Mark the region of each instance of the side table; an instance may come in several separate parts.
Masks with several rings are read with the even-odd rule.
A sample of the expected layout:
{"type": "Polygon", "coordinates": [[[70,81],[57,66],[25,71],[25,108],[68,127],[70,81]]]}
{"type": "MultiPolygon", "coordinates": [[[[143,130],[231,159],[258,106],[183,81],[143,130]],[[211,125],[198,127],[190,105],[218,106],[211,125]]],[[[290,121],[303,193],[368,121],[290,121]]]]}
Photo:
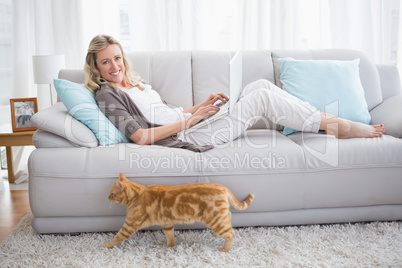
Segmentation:
{"type": "Polygon", "coordinates": [[[32,138],[32,137],[35,132],[36,131],[22,131],[22,132],[0,133],[0,146],[5,146],[6,148],[7,164],[8,173],[8,177],[9,183],[14,183],[15,179],[15,177],[13,163],[12,146],[24,146],[33,145],[32,138]]]}

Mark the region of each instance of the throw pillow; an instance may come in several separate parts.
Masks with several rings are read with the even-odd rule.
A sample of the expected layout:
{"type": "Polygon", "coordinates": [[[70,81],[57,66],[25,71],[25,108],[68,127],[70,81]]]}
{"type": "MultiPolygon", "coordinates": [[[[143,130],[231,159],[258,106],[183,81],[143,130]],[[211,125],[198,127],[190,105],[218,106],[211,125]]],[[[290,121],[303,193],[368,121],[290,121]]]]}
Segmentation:
{"type": "Polygon", "coordinates": [[[31,121],[34,126],[38,127],[38,129],[54,134],[63,138],[80,147],[88,147],[90,148],[99,146],[99,142],[94,133],[86,126],[71,116],[65,106],[62,102],[59,102],[54,105],[40,111],[32,116],[31,121]]]}
{"type": "MultiPolygon", "coordinates": [[[[309,103],[321,111],[336,116],[353,121],[369,124],[371,120],[364,94],[364,90],[361,83],[359,72],[359,59],[348,61],[324,60],[296,60],[292,58],[283,58],[279,60],[281,72],[280,78],[283,85],[283,90],[309,103]]],[[[297,131],[296,130],[285,127],[283,134],[288,135],[297,131]]]]}
{"type": "Polygon", "coordinates": [[[129,142],[127,138],[119,131],[101,111],[97,105],[93,93],[88,90],[84,85],[71,82],[67,80],[59,79],[54,79],[54,85],[58,95],[71,115],[76,119],[84,124],[93,131],[98,140],[100,145],[103,146],[125,142],[129,142]]]}

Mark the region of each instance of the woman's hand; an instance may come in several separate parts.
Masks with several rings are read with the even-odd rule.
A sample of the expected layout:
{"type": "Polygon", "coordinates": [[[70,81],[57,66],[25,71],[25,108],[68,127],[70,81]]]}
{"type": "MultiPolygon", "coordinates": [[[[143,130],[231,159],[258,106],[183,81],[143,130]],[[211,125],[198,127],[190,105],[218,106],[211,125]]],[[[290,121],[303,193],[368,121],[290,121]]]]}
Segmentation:
{"type": "Polygon", "coordinates": [[[213,105],[215,102],[219,100],[223,102],[224,103],[226,103],[229,99],[225,94],[221,93],[213,93],[204,101],[203,102],[192,107],[184,110],[185,113],[191,113],[193,114],[198,111],[201,107],[205,107],[209,105],[213,105]]]}
{"type": "Polygon", "coordinates": [[[200,104],[202,106],[206,106],[214,103],[219,100],[223,102],[224,103],[226,103],[229,99],[225,94],[221,93],[214,93],[210,95],[205,101],[200,104]]]}
{"type": "Polygon", "coordinates": [[[195,125],[201,121],[203,119],[208,116],[211,116],[217,113],[220,109],[220,108],[212,104],[208,104],[210,105],[200,107],[199,109],[188,118],[187,128],[191,127],[195,125]]]}

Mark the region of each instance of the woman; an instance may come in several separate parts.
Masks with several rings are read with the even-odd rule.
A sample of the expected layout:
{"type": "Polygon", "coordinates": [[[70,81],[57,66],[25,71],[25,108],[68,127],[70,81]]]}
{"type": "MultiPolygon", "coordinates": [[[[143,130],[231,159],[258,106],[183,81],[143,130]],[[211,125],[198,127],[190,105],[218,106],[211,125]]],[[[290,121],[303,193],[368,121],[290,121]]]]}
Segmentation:
{"type": "Polygon", "coordinates": [[[310,132],[316,132],[322,130],[339,138],[351,138],[360,137],[371,138],[381,136],[385,129],[382,125],[367,125],[343,119],[320,112],[314,107],[287,93],[266,80],[260,80],[250,84],[243,91],[232,113],[210,124],[207,129],[201,129],[186,133],[186,129],[190,128],[207,116],[215,114],[219,109],[214,103],[219,100],[226,103],[228,99],[223,93],[212,94],[203,102],[187,109],[177,108],[170,108],[163,103],[159,95],[143,82],[139,76],[132,73],[121,46],[116,40],[109,36],[101,35],[93,38],[89,46],[88,53],[86,59],[85,70],[89,77],[86,83],[87,88],[96,93],[96,99],[100,107],[109,119],[129,138],[137,144],[161,144],[175,136],[175,141],[181,141],[191,143],[197,146],[204,146],[222,144],[232,141],[238,137],[258,120],[262,118],[272,121],[281,119],[280,124],[294,129],[310,132]]]}

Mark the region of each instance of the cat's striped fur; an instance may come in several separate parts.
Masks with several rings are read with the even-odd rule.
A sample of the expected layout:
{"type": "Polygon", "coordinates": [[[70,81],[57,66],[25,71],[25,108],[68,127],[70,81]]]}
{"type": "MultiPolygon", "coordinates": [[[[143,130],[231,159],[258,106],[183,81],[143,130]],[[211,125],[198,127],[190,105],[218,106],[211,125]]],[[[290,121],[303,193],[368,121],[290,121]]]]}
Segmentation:
{"type": "Polygon", "coordinates": [[[239,210],[244,210],[251,204],[254,198],[254,194],[249,194],[245,201],[239,202],[233,194],[225,187],[218,184],[200,183],[175,186],[168,186],[156,185],[144,186],[130,181],[120,172],[119,179],[112,188],[109,197],[110,201],[123,204],[128,206],[126,219],[123,226],[111,242],[104,245],[106,247],[111,248],[125,240],[131,236],[138,230],[145,227],[153,225],[161,225],[166,236],[167,242],[166,246],[173,246],[174,241],[173,224],[178,223],[192,223],[197,221],[205,223],[211,230],[225,239],[224,247],[220,250],[226,252],[230,250],[234,237],[234,231],[231,224],[231,212],[229,211],[230,205],[239,210]]]}

